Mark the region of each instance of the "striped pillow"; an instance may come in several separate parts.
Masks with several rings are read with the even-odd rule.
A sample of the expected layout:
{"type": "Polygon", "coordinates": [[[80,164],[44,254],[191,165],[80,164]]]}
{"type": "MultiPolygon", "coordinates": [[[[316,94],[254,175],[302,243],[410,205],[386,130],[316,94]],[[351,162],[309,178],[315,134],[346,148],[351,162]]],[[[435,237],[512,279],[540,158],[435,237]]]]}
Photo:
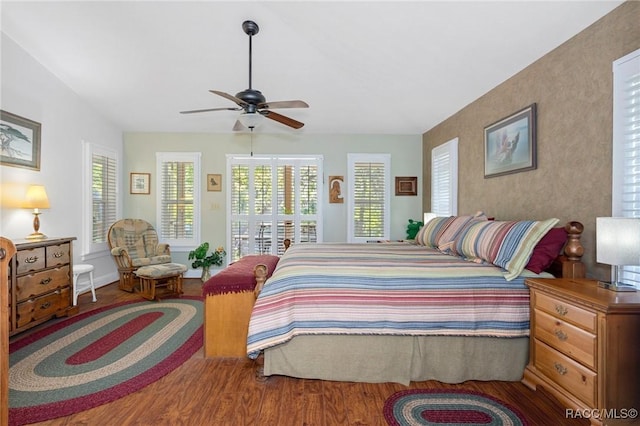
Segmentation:
{"type": "Polygon", "coordinates": [[[418,232],[415,239],[417,244],[432,248],[437,248],[437,242],[439,237],[449,224],[454,217],[453,215],[449,217],[436,217],[425,224],[418,232]]]}
{"type": "Polygon", "coordinates": [[[416,240],[417,244],[433,248],[437,248],[445,253],[449,251],[451,245],[459,234],[466,226],[474,221],[486,221],[487,219],[483,212],[478,212],[474,215],[460,216],[438,217],[431,220],[421,228],[416,236],[416,240]]]}
{"type": "Polygon", "coordinates": [[[478,222],[470,225],[459,234],[451,249],[452,254],[456,254],[474,262],[487,262],[502,268],[506,271],[505,278],[509,281],[520,275],[529,260],[536,245],[550,229],[558,223],[558,219],[553,218],[543,221],[494,221],[478,222]]]}

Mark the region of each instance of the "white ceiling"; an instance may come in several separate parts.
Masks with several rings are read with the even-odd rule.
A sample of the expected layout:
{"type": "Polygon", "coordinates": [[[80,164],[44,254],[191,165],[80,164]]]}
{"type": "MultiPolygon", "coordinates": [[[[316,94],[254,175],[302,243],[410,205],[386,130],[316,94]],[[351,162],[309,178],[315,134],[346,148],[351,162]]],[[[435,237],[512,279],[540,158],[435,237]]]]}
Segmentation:
{"type": "Polygon", "coordinates": [[[280,109],[276,111],[306,123],[302,129],[294,130],[269,120],[259,131],[270,133],[381,134],[421,134],[535,61],[615,8],[622,1],[377,1],[373,2],[179,1],[90,1],[76,2],[58,1],[32,2],[0,1],[2,30],[109,120],[126,131],[229,133],[239,112],[221,111],[190,115],[178,114],[182,110],[236,106],[232,102],[208,92],[210,88],[233,94],[248,88],[249,37],[242,31],[242,22],[250,18],[260,26],[260,31],[253,39],[253,88],[262,91],[268,101],[300,99],[311,105],[309,109],[280,109]]]}

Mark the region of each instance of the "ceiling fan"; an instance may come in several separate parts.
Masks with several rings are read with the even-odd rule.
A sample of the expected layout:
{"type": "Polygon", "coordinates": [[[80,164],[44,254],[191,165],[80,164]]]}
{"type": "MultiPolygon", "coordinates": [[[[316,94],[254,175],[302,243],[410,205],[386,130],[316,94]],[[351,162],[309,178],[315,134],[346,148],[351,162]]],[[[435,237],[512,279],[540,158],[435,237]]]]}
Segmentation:
{"type": "Polygon", "coordinates": [[[297,100],[267,102],[265,96],[259,91],[252,88],[252,36],[256,35],[259,31],[258,25],[252,21],[248,20],[242,23],[243,30],[249,37],[249,88],[238,93],[234,96],[225,92],[214,90],[210,90],[210,92],[230,100],[238,105],[238,107],[216,108],[181,111],[182,114],[186,114],[225,110],[238,111],[244,111],[236,122],[233,128],[234,132],[246,128],[253,130],[262,116],[296,129],[302,128],[305,124],[291,118],[275,112],[271,109],[290,108],[308,108],[309,106],[305,101],[297,100]]]}

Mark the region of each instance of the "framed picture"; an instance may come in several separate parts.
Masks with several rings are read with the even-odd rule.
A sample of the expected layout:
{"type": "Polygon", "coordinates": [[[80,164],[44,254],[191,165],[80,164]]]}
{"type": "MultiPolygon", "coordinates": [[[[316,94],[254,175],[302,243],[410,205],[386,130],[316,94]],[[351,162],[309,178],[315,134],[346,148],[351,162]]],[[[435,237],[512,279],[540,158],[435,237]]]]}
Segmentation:
{"type": "Polygon", "coordinates": [[[130,173],[130,194],[150,194],[150,173],[130,173]]]}
{"type": "Polygon", "coordinates": [[[484,129],[485,172],[484,173],[485,178],[536,169],[537,165],[536,142],[536,105],[535,103],[489,126],[484,129]]]}
{"type": "Polygon", "coordinates": [[[400,196],[417,196],[417,177],[395,177],[395,195],[400,196]]]}
{"type": "Polygon", "coordinates": [[[340,203],[340,204],[344,203],[344,198],[342,194],[342,188],[344,181],[344,177],[335,175],[336,176],[329,176],[329,184],[330,188],[329,193],[329,202],[332,203],[340,203]]]}
{"type": "Polygon", "coordinates": [[[207,191],[221,191],[222,189],[222,175],[220,174],[207,174],[207,191]]]}
{"type": "Polygon", "coordinates": [[[1,144],[0,159],[0,165],[4,165],[32,169],[38,171],[40,170],[41,135],[41,124],[23,117],[18,116],[0,109],[0,140],[1,144]]]}

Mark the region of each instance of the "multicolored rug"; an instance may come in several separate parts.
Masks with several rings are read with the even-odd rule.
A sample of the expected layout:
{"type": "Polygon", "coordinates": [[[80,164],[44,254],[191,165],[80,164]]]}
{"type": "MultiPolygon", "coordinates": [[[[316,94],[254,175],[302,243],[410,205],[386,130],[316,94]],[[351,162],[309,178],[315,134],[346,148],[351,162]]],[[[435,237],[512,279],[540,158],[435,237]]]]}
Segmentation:
{"type": "Polygon", "coordinates": [[[437,389],[414,389],[397,392],[386,400],[384,406],[384,415],[388,424],[394,426],[437,425],[503,425],[524,426],[528,424],[523,416],[514,408],[495,398],[479,392],[463,390],[437,389]]]}
{"type": "Polygon", "coordinates": [[[203,304],[200,298],[186,296],[175,299],[164,299],[159,302],[126,302],[102,308],[72,317],[10,344],[9,397],[9,421],[11,425],[20,425],[65,416],[104,404],[134,392],[164,376],[182,364],[202,347],[203,304]]]}

